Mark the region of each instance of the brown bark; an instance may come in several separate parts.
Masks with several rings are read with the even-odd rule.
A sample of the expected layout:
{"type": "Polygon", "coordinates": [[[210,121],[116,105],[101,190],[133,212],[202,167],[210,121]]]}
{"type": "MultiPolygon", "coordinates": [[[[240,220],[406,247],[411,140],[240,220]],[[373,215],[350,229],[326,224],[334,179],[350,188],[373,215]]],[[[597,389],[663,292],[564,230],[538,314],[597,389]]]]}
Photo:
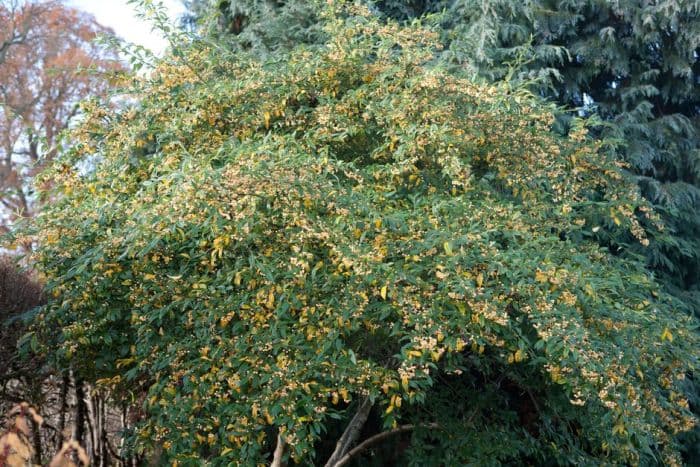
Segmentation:
{"type": "Polygon", "coordinates": [[[104,466],[110,465],[110,454],[108,448],[108,443],[106,425],[106,405],[105,400],[101,395],[99,398],[99,406],[100,428],[99,434],[100,448],[100,455],[104,466]]]}
{"type": "Polygon", "coordinates": [[[85,444],[89,458],[91,459],[91,464],[95,466],[100,467],[99,450],[96,442],[97,432],[99,428],[96,414],[95,399],[90,388],[88,387],[86,400],[87,416],[86,418],[88,430],[88,438],[89,442],[85,444]]]}
{"type": "Polygon", "coordinates": [[[373,406],[373,402],[371,402],[369,398],[361,399],[357,412],[348,425],[346,429],[337,443],[334,451],[328,461],[326,462],[325,467],[333,467],[346,453],[355,442],[359,436],[360,432],[366,421],[373,406]]]}
{"type": "Polygon", "coordinates": [[[273,455],[273,459],[270,467],[283,467],[283,458],[286,446],[286,443],[280,432],[277,437],[277,442],[275,450],[273,455]]]}
{"type": "MultiPolygon", "coordinates": [[[[341,467],[345,465],[355,456],[369,447],[382,441],[387,438],[403,433],[413,431],[416,427],[416,425],[407,425],[403,425],[388,431],[382,432],[367,439],[349,451],[336,462],[331,467],[341,467]]],[[[433,423],[426,426],[428,428],[439,428],[439,424],[433,423]]]]}
{"type": "Polygon", "coordinates": [[[65,441],[66,416],[68,409],[68,392],[70,383],[70,379],[68,374],[63,374],[62,379],[60,394],[60,410],[59,415],[58,438],[57,446],[63,446],[65,441]]]}
{"type": "Polygon", "coordinates": [[[75,384],[76,404],[75,425],[73,438],[83,447],[85,444],[85,432],[86,414],[87,410],[85,400],[84,384],[82,380],[76,380],[75,384]]]}
{"type": "Polygon", "coordinates": [[[42,463],[42,446],[41,431],[40,426],[37,422],[33,420],[32,423],[32,430],[34,449],[34,463],[41,465],[42,463]]]}
{"type": "Polygon", "coordinates": [[[89,387],[89,395],[87,399],[88,415],[88,425],[90,433],[89,453],[91,460],[91,464],[96,467],[102,467],[106,466],[108,454],[103,441],[105,437],[104,416],[104,403],[100,394],[95,391],[93,387],[89,387]]]}

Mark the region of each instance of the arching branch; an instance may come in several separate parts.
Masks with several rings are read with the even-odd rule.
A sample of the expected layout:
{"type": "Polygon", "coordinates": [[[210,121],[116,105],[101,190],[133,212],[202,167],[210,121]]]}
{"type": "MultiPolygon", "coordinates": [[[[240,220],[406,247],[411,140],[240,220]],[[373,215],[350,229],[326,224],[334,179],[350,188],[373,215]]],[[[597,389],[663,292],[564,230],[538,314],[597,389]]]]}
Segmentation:
{"type": "Polygon", "coordinates": [[[349,451],[331,466],[334,467],[341,467],[347,464],[353,457],[375,444],[377,444],[385,439],[399,434],[413,431],[415,428],[423,426],[423,427],[432,429],[439,428],[438,423],[433,423],[426,425],[417,425],[409,424],[400,426],[391,430],[379,433],[365,440],[357,446],[349,451]]]}
{"type": "Polygon", "coordinates": [[[361,430],[365,423],[374,404],[368,397],[361,401],[357,411],[337,443],[334,451],[324,467],[331,467],[335,466],[338,460],[348,452],[348,450],[357,439],[361,430]]]}

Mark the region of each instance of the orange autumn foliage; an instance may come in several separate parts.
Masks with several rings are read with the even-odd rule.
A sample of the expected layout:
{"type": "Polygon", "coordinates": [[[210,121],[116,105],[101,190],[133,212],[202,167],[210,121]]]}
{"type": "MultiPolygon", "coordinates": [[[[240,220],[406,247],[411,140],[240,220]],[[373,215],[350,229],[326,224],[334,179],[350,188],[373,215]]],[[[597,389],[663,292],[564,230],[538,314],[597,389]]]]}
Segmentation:
{"type": "Polygon", "coordinates": [[[0,204],[0,230],[4,230],[19,217],[32,215],[36,208],[30,182],[38,167],[52,158],[59,143],[59,135],[78,114],[78,102],[86,97],[104,94],[110,85],[106,73],[120,68],[115,51],[105,50],[93,41],[97,36],[111,31],[97,23],[93,17],[56,1],[10,0],[0,4],[0,72],[0,204]]]}

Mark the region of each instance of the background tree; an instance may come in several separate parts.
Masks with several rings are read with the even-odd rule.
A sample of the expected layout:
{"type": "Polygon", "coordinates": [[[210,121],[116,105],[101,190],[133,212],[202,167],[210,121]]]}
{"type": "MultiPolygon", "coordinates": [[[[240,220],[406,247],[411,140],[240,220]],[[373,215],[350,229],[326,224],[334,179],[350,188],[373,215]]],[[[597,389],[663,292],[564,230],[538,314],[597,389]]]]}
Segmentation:
{"type": "Polygon", "coordinates": [[[513,60],[531,42],[531,58],[521,71],[520,79],[542,78],[538,92],[572,108],[584,108],[585,112],[598,114],[606,122],[596,133],[601,137],[619,141],[618,154],[635,174],[644,194],[663,215],[668,230],[653,235],[649,248],[631,250],[645,255],[650,266],[670,289],[698,312],[700,308],[698,296],[700,265],[700,219],[698,215],[700,204],[700,133],[700,55],[700,6],[695,1],[621,2],[616,3],[581,0],[572,2],[539,1],[535,2],[493,2],[490,8],[481,11],[481,22],[492,26],[479,36],[472,31],[473,20],[463,21],[475,15],[473,2],[453,2],[446,18],[455,40],[450,42],[449,60],[466,64],[488,78],[501,78],[506,72],[504,62],[513,60]]]}
{"type": "Polygon", "coordinates": [[[2,206],[0,213],[0,227],[5,229],[16,220],[17,216],[32,216],[35,211],[35,199],[30,181],[37,170],[55,155],[61,132],[71,124],[79,112],[78,102],[87,97],[104,94],[110,86],[106,72],[119,69],[115,51],[105,50],[93,40],[100,34],[110,34],[110,30],[97,24],[93,17],[55,1],[9,0],[0,3],[0,23],[4,25],[0,31],[0,202],[2,206]]]}
{"type": "Polygon", "coordinates": [[[303,43],[308,44],[317,43],[322,40],[322,27],[318,13],[318,4],[314,1],[290,1],[278,2],[266,0],[219,0],[212,2],[205,0],[183,0],[187,13],[181,18],[185,28],[197,30],[202,34],[216,38],[220,45],[225,45],[233,49],[255,50],[256,53],[263,55],[279,49],[289,49],[303,43]]]}
{"type": "MultiPolygon", "coordinates": [[[[45,385],[48,374],[46,357],[32,352],[24,356],[20,356],[18,349],[22,337],[28,330],[26,314],[31,312],[44,303],[44,299],[41,285],[28,273],[21,270],[12,258],[5,256],[0,256],[0,332],[0,413],[8,413],[11,408],[28,402],[42,408],[46,400],[46,390],[45,385]]],[[[29,422],[23,425],[22,431],[25,436],[22,440],[26,449],[25,454],[31,457],[34,463],[42,463],[43,439],[39,424],[29,422]]],[[[0,448],[8,440],[0,427],[0,448]]],[[[0,451],[0,461],[11,451],[16,448],[0,451]]]]}
{"type": "Polygon", "coordinates": [[[396,464],[456,465],[496,460],[509,464],[555,462],[565,464],[680,462],[674,435],[693,426],[680,381],[695,365],[695,338],[675,299],[660,290],[641,262],[601,249],[595,235],[602,222],[644,244],[647,240],[639,219],[654,224],[654,215],[603,143],[587,140],[585,122],[574,120],[565,136],[552,130],[555,109],[519,87],[479,85],[434,66],[437,36],[415,25],[380,24],[365,8],[326,9],[324,41],[260,59],[256,49],[238,49],[230,60],[207,40],[179,49],[131,91],[139,98],[133,108],[116,110],[95,103],[72,135],[76,142],[43,177],[55,181],[56,201],[36,218],[36,259],[47,279],[49,301],[36,322],[35,334],[59,365],[72,366],[86,381],[107,387],[124,400],[143,400],[144,417],[136,428],[136,450],[161,447],[161,461],[261,463],[269,460],[342,465],[360,438],[389,442],[396,464]],[[99,155],[93,172],[79,171],[82,160],[99,155]]]}
{"type": "Polygon", "coordinates": [[[23,402],[38,403],[42,400],[32,400],[31,396],[40,392],[35,386],[41,383],[41,378],[36,377],[42,370],[43,362],[37,358],[27,361],[21,360],[17,352],[18,341],[26,329],[25,323],[19,319],[22,314],[37,307],[43,303],[43,297],[41,286],[27,274],[21,272],[14,261],[7,257],[0,257],[0,321],[3,325],[0,329],[0,413],[6,413],[13,405],[23,402]],[[27,390],[28,386],[34,389],[27,390]]]}

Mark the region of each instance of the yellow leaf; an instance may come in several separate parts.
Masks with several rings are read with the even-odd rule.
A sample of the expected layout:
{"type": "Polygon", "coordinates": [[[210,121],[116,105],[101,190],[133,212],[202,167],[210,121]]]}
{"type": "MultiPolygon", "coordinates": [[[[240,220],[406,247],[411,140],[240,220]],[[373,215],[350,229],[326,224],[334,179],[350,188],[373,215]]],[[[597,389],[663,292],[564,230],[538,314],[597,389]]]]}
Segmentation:
{"type": "Polygon", "coordinates": [[[591,284],[586,284],[584,287],[586,294],[593,297],[596,295],[594,290],[591,284]]]}
{"type": "Polygon", "coordinates": [[[275,301],[275,297],[273,289],[270,289],[267,300],[266,305],[266,306],[268,309],[272,309],[274,306],[275,301]]]}
{"type": "Polygon", "coordinates": [[[550,371],[550,377],[553,382],[558,384],[562,384],[566,382],[566,380],[562,374],[561,369],[558,367],[552,367],[550,371]]]}
{"type": "Polygon", "coordinates": [[[610,210],[610,215],[614,223],[618,226],[622,223],[621,222],[612,208],[610,210]]]}
{"type": "Polygon", "coordinates": [[[518,349],[514,354],[514,360],[515,362],[519,362],[523,361],[525,356],[524,352],[520,349],[518,349]]]}
{"type": "Polygon", "coordinates": [[[454,253],[453,252],[450,242],[444,242],[443,247],[446,254],[450,256],[454,253]]]}
{"type": "Polygon", "coordinates": [[[126,358],[124,359],[117,359],[116,362],[116,366],[118,369],[130,365],[136,361],[136,359],[134,358],[126,358]]]}
{"type": "Polygon", "coordinates": [[[613,434],[618,434],[623,435],[626,433],[626,429],[623,423],[622,422],[618,422],[613,428],[613,434]]]}
{"type": "Polygon", "coordinates": [[[484,274],[480,273],[476,276],[475,280],[476,280],[477,287],[482,287],[484,279],[483,275],[484,274]]]}
{"type": "Polygon", "coordinates": [[[269,112],[265,112],[264,115],[265,124],[265,128],[268,129],[270,128],[270,117],[271,117],[269,112]]]}
{"type": "Polygon", "coordinates": [[[670,342],[674,341],[673,340],[673,336],[671,332],[670,332],[668,328],[665,328],[661,335],[661,340],[663,341],[667,340],[670,342]]]}
{"type": "Polygon", "coordinates": [[[404,374],[401,378],[401,384],[404,389],[404,390],[408,390],[409,381],[407,376],[405,375],[404,374]]]}
{"type": "Polygon", "coordinates": [[[242,277],[240,272],[238,272],[235,274],[234,281],[234,285],[239,286],[240,286],[242,277]]]}
{"type": "Polygon", "coordinates": [[[378,229],[380,229],[382,226],[382,220],[380,219],[376,219],[374,222],[375,227],[378,229]]]}
{"type": "Polygon", "coordinates": [[[380,291],[381,298],[385,300],[386,300],[387,294],[387,286],[383,286],[380,291]]]}

